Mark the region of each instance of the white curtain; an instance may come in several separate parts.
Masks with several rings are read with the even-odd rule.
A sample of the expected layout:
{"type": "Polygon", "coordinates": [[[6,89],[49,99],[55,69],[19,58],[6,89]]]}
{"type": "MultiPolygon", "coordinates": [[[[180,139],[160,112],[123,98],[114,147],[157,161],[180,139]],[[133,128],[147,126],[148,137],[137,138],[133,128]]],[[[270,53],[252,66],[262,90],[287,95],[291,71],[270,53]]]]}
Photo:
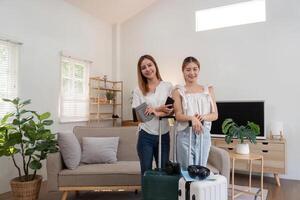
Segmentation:
{"type": "Polygon", "coordinates": [[[90,62],[76,59],[64,56],[61,56],[61,87],[60,98],[59,113],[59,117],[61,122],[67,122],[86,121],[88,120],[89,102],[89,92],[88,94],[89,88],[89,72],[90,62]]]}
{"type": "Polygon", "coordinates": [[[17,97],[18,92],[17,81],[17,76],[19,56],[19,45],[14,43],[2,41],[0,39],[0,100],[0,118],[1,118],[7,113],[12,111],[13,107],[9,103],[5,102],[2,101],[2,98],[12,99],[16,97],[17,97]]]}

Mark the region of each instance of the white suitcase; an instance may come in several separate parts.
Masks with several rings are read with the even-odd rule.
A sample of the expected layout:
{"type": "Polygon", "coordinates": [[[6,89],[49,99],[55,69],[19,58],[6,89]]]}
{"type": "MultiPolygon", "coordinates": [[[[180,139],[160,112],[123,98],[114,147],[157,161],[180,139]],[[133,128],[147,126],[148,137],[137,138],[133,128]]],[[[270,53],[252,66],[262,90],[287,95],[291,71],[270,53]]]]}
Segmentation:
{"type": "MultiPolygon", "coordinates": [[[[186,181],[183,177],[179,179],[179,183],[178,200],[227,200],[228,198],[227,183],[227,178],[221,175],[215,175],[211,174],[207,179],[203,180],[191,181],[186,181]]],[[[192,126],[191,122],[189,122],[190,131],[189,148],[189,157],[191,154],[191,146],[192,130],[191,126],[192,126]]],[[[203,149],[203,135],[201,135],[200,148],[203,149]]],[[[200,163],[202,163],[202,154],[200,157],[200,163]]],[[[189,163],[191,164],[190,160],[190,156],[189,159],[189,163]]]]}
{"type": "Polygon", "coordinates": [[[186,182],[184,178],[179,179],[179,190],[178,194],[179,196],[178,200],[227,200],[228,198],[227,184],[227,180],[224,176],[220,175],[212,175],[214,180],[211,180],[210,177],[208,179],[200,181],[186,182]]]}

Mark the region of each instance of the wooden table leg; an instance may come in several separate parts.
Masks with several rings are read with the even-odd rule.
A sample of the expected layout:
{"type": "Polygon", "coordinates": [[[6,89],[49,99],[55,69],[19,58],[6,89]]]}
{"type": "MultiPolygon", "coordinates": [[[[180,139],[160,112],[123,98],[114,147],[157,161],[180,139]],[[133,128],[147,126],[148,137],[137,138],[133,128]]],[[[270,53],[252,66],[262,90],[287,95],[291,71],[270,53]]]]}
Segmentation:
{"type": "Polygon", "coordinates": [[[235,164],[235,160],[233,157],[232,162],[232,200],[234,200],[234,172],[235,164]]]}
{"type": "Polygon", "coordinates": [[[251,191],[252,181],[251,183],[252,175],[252,165],[253,163],[251,159],[250,161],[250,165],[249,178],[249,191],[251,191]]]}
{"type": "Polygon", "coordinates": [[[274,174],[274,177],[276,181],[277,186],[281,187],[279,186],[281,186],[280,181],[279,175],[278,174],[274,174]]]}
{"type": "Polygon", "coordinates": [[[68,192],[69,191],[64,191],[62,196],[61,199],[62,200],[67,200],[68,192]]]}
{"type": "Polygon", "coordinates": [[[264,200],[263,195],[263,173],[264,169],[263,168],[264,164],[264,160],[262,156],[261,163],[261,199],[264,200]]]}

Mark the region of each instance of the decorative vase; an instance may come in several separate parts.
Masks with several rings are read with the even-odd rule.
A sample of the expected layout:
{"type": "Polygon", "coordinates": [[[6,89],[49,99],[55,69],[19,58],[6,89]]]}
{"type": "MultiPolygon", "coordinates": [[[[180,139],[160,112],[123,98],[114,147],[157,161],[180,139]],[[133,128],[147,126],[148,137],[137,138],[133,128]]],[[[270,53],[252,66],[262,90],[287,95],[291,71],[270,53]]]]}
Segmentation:
{"type": "Polygon", "coordinates": [[[249,144],[247,143],[240,143],[236,145],[236,153],[241,154],[249,154],[250,152],[249,148],[249,144]]]}
{"type": "Polygon", "coordinates": [[[19,178],[20,177],[15,178],[10,181],[11,188],[12,190],[13,200],[37,200],[39,196],[39,193],[41,185],[42,180],[42,176],[36,175],[35,179],[31,181],[21,182],[19,178]]]}

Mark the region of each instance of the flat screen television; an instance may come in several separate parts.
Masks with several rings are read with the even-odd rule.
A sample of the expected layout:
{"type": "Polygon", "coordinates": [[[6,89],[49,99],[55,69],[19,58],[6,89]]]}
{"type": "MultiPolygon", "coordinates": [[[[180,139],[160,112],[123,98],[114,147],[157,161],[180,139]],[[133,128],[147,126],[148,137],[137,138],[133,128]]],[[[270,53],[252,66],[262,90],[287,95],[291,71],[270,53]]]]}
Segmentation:
{"type": "Polygon", "coordinates": [[[266,137],[265,131],[264,108],[264,101],[217,101],[216,104],[217,104],[218,112],[218,119],[212,123],[211,133],[212,137],[225,137],[225,136],[222,132],[222,125],[223,121],[227,118],[231,118],[239,125],[246,125],[248,120],[249,121],[254,122],[260,126],[260,133],[257,137],[257,139],[265,139],[266,137]]]}

